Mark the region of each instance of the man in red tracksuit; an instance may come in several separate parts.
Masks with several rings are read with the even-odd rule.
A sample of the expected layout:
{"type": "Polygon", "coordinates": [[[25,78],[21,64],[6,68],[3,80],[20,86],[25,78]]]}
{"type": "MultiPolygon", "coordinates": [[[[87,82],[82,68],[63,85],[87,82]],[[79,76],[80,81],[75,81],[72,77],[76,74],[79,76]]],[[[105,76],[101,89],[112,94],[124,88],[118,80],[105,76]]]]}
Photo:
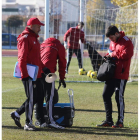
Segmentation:
{"type": "Polygon", "coordinates": [[[18,39],[17,49],[18,47],[18,62],[21,73],[21,79],[24,86],[25,91],[27,99],[26,100],[21,107],[17,109],[17,110],[11,113],[11,116],[15,123],[18,127],[21,127],[20,120],[20,115],[25,112],[26,118],[25,123],[24,130],[36,130],[35,126],[32,123],[32,116],[34,104],[38,102],[38,106],[40,109],[40,116],[43,120],[44,119],[43,112],[43,100],[44,98],[42,89],[42,83],[41,74],[43,66],[40,55],[40,45],[37,38],[38,38],[38,34],[41,26],[44,26],[44,24],[39,21],[38,18],[30,18],[27,23],[27,26],[23,32],[19,35],[17,41],[18,39]],[[39,67],[37,78],[37,80],[35,81],[31,81],[31,77],[28,74],[26,65],[28,64],[32,64],[35,65],[39,67]]]}
{"type": "Polygon", "coordinates": [[[72,27],[65,33],[64,38],[64,45],[65,49],[69,49],[67,51],[67,60],[66,73],[68,73],[68,70],[70,63],[73,53],[75,53],[77,57],[78,61],[79,69],[82,68],[83,68],[82,60],[81,55],[81,53],[79,41],[80,39],[83,44],[85,42],[84,37],[84,33],[81,29],[83,28],[84,24],[83,22],[79,22],[78,25],[79,26],[73,27],[72,27]],[[68,43],[67,45],[67,40],[69,37],[68,43]]]}
{"type": "MultiPolygon", "coordinates": [[[[57,60],[58,62],[58,69],[60,81],[59,79],[59,85],[61,85],[62,84],[65,89],[66,87],[66,85],[64,80],[65,76],[66,63],[65,54],[65,50],[64,46],[60,43],[60,41],[54,38],[47,38],[41,45],[40,50],[41,56],[41,60],[45,67],[45,69],[43,69],[44,73],[42,73],[42,78],[44,86],[44,91],[46,103],[46,107],[48,119],[48,123],[47,121],[45,125],[45,123],[41,126],[39,127],[45,127],[47,126],[60,129],[64,129],[64,127],[57,125],[53,118],[53,101],[55,86],[55,82],[49,83],[48,84],[45,80],[46,75],[50,73],[54,73],[56,72],[57,60]]],[[[38,110],[36,110],[39,115],[38,110]]]]}
{"type": "Polygon", "coordinates": [[[111,27],[110,25],[107,31],[106,36],[107,38],[108,36],[111,41],[109,49],[109,53],[105,56],[108,57],[110,57],[114,59],[116,66],[115,73],[113,79],[106,81],[105,84],[103,94],[103,98],[105,107],[106,115],[106,120],[101,124],[96,126],[98,127],[102,126],[103,127],[109,126],[115,128],[120,128],[124,127],[123,123],[124,117],[124,93],[126,84],[129,76],[129,72],[131,59],[133,55],[133,45],[130,39],[126,36],[125,35],[123,31],[119,32],[117,27],[112,25],[111,27]],[[117,103],[118,113],[118,119],[115,125],[114,125],[112,117],[112,103],[111,98],[114,92],[115,92],[115,98],[117,103]]]}

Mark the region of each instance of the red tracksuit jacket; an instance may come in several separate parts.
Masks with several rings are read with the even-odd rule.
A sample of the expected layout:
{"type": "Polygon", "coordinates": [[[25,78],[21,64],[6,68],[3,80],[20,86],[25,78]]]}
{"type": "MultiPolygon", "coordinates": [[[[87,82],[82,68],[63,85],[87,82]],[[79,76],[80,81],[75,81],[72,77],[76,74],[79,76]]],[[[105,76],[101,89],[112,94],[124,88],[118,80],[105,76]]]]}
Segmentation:
{"type": "Polygon", "coordinates": [[[19,67],[21,71],[21,77],[24,78],[28,77],[29,76],[27,70],[27,66],[26,68],[27,63],[30,64],[36,65],[39,66],[39,69],[37,78],[40,78],[41,76],[41,72],[42,66],[40,54],[40,45],[37,38],[38,38],[38,35],[37,35],[30,29],[26,27],[24,31],[19,35],[17,39],[18,43],[17,45],[18,51],[18,57],[19,67]]]}
{"type": "Polygon", "coordinates": [[[115,58],[116,68],[114,78],[120,79],[124,79],[128,80],[129,75],[129,71],[130,67],[131,58],[133,55],[133,48],[134,48],[132,43],[130,39],[126,36],[125,35],[123,31],[120,32],[121,36],[116,43],[115,43],[111,41],[109,49],[114,52],[112,52],[112,57],[115,58]]]}
{"type": "Polygon", "coordinates": [[[47,39],[42,43],[40,48],[41,56],[41,60],[42,62],[45,66],[46,67],[52,72],[50,73],[55,73],[57,64],[57,60],[58,60],[59,74],[60,79],[63,80],[65,77],[66,62],[65,55],[65,50],[64,46],[60,43],[60,41],[54,38],[49,38],[47,39]]]}
{"type": "Polygon", "coordinates": [[[67,41],[68,36],[69,37],[68,44],[69,47],[67,48],[75,49],[79,49],[80,47],[79,43],[79,39],[81,39],[81,42],[84,43],[84,32],[82,30],[78,29],[77,25],[76,27],[72,27],[65,33],[64,37],[64,41],[67,41]]]}

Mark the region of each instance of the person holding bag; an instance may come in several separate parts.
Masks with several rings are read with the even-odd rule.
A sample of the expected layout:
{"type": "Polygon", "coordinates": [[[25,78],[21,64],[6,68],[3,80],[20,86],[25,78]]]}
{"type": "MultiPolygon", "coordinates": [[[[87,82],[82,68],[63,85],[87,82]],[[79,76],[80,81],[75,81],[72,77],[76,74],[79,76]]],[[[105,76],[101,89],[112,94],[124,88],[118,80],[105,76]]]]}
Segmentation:
{"type": "Polygon", "coordinates": [[[110,79],[114,76],[115,68],[116,66],[113,59],[110,57],[106,58],[108,57],[104,57],[104,62],[103,63],[99,68],[97,75],[97,79],[100,81],[106,81],[110,79]]]}
{"type": "Polygon", "coordinates": [[[105,83],[103,93],[103,99],[105,107],[106,115],[106,120],[101,124],[95,126],[100,127],[107,127],[120,128],[124,127],[123,120],[124,122],[124,93],[126,84],[129,76],[129,72],[131,59],[133,55],[133,45],[130,39],[127,37],[123,31],[119,31],[117,27],[113,25],[109,26],[106,33],[106,37],[108,37],[111,41],[109,49],[110,51],[106,56],[107,60],[109,58],[114,59],[115,65],[115,69],[114,76],[110,79],[105,81],[105,83]],[[115,92],[115,99],[117,104],[118,112],[118,119],[115,125],[114,124],[112,117],[112,103],[111,98],[114,92],[115,92]]]}

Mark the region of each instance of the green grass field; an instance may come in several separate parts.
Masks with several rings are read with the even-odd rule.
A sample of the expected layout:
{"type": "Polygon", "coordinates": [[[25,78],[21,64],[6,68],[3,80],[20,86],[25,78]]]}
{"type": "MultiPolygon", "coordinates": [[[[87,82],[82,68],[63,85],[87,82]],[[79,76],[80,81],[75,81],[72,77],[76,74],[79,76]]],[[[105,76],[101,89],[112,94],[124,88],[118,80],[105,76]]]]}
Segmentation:
{"type": "MultiPolygon", "coordinates": [[[[59,91],[59,102],[64,103],[68,103],[69,99],[66,91],[70,88],[74,90],[74,104],[76,109],[75,113],[75,117],[73,120],[73,126],[64,130],[59,130],[48,128],[40,129],[38,126],[38,131],[32,132],[27,132],[22,129],[19,129],[14,123],[10,116],[10,113],[20,106],[26,99],[22,82],[18,79],[13,77],[13,73],[15,62],[17,61],[17,57],[2,57],[2,139],[5,140],[64,140],[121,140],[138,140],[138,82],[127,83],[125,94],[124,99],[125,97],[125,111],[124,128],[120,129],[106,128],[97,128],[95,124],[100,124],[105,118],[104,104],[103,103],[102,94],[104,83],[67,83],[67,88],[65,89],[61,87],[59,91]]],[[[114,94],[112,98],[113,106],[113,119],[115,123],[117,119],[117,109],[114,94]]],[[[25,113],[21,117],[21,123],[23,127],[25,123],[25,113]]],[[[77,66],[76,68],[72,67],[71,69],[77,71],[77,66]]],[[[58,87],[58,83],[56,80],[56,87],[58,87]]],[[[35,122],[35,118],[33,116],[33,122],[35,122]]],[[[76,59],[72,61],[77,61],[76,59]]]]}

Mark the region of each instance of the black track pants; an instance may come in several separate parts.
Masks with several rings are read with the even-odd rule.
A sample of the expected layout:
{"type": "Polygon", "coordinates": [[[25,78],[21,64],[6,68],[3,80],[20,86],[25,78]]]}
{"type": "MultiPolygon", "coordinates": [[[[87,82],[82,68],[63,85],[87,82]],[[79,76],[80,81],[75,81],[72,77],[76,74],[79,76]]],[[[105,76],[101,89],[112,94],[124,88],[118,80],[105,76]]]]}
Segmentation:
{"type": "Polygon", "coordinates": [[[44,97],[42,84],[42,80],[43,79],[39,78],[35,81],[29,81],[31,80],[26,81],[22,81],[24,86],[25,91],[27,99],[26,100],[22,105],[21,107],[16,110],[16,112],[20,115],[24,113],[25,111],[26,118],[25,123],[27,124],[32,122],[32,117],[34,104],[38,103],[38,108],[41,108],[39,109],[40,111],[40,116],[43,120],[44,119],[43,110],[43,103],[44,97]]]}
{"type": "Polygon", "coordinates": [[[71,60],[73,53],[75,53],[77,57],[78,63],[79,68],[83,68],[82,64],[81,51],[80,49],[68,49],[67,52],[67,61],[66,72],[68,72],[68,70],[71,60]]]}
{"type": "Polygon", "coordinates": [[[117,105],[118,111],[118,121],[123,122],[124,116],[124,106],[125,108],[124,101],[124,94],[125,88],[127,81],[128,80],[118,79],[112,79],[107,81],[106,81],[104,86],[103,97],[105,107],[106,115],[106,120],[108,121],[112,121],[112,102],[111,98],[114,92],[115,92],[115,97],[117,105]]]}
{"type": "Polygon", "coordinates": [[[54,92],[55,86],[55,82],[49,83],[48,84],[45,80],[45,74],[42,73],[42,78],[44,86],[44,95],[46,103],[46,108],[48,119],[47,123],[54,123],[53,114],[54,102],[53,98],[54,100],[54,92]]]}

